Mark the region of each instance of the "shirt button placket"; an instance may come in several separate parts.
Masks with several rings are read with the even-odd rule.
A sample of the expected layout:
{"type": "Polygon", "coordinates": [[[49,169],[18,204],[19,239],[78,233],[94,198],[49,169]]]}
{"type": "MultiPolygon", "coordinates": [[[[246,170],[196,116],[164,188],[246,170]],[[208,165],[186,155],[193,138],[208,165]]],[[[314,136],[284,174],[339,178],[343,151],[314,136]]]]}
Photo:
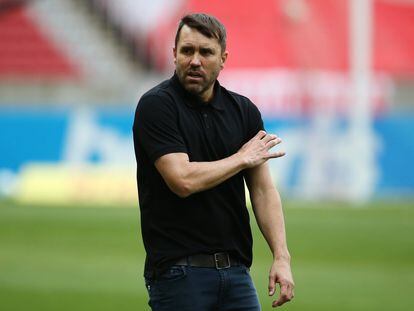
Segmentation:
{"type": "Polygon", "coordinates": [[[208,114],[205,112],[203,112],[204,123],[206,128],[208,129],[210,127],[209,125],[208,114]]]}

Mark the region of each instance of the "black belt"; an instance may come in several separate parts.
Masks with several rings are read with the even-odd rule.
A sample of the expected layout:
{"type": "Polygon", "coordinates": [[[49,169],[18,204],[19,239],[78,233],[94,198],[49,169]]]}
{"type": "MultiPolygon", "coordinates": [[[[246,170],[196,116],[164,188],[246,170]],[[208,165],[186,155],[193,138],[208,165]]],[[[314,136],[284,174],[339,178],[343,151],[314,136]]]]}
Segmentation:
{"type": "Polygon", "coordinates": [[[206,267],[211,268],[222,269],[229,268],[233,266],[240,266],[241,262],[232,257],[228,253],[222,252],[221,253],[209,254],[200,254],[184,257],[175,262],[175,265],[181,265],[197,267],[206,267]]]}

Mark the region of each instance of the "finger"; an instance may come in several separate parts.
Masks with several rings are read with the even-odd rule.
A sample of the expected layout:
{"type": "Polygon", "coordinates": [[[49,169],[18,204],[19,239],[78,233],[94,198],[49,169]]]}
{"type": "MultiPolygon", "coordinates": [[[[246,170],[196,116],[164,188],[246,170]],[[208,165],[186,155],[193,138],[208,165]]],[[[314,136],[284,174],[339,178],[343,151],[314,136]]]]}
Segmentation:
{"type": "Polygon", "coordinates": [[[292,300],[294,297],[294,288],[293,284],[289,283],[288,286],[287,296],[289,300],[292,300]]]}
{"type": "Polygon", "coordinates": [[[275,275],[270,274],[269,277],[268,292],[269,296],[270,296],[274,295],[275,291],[276,277],[275,275]]]}
{"type": "Polygon", "coordinates": [[[267,159],[277,158],[282,157],[287,154],[285,153],[287,152],[282,151],[278,151],[280,152],[270,153],[264,157],[267,159]]]}
{"type": "Polygon", "coordinates": [[[291,301],[294,297],[294,293],[293,288],[294,288],[293,284],[289,283],[285,284],[287,285],[281,287],[281,292],[278,300],[274,301],[272,305],[274,307],[280,306],[287,302],[291,301]]]}
{"type": "Polygon", "coordinates": [[[287,299],[289,298],[288,294],[289,290],[289,286],[288,283],[284,283],[280,285],[280,297],[284,297],[282,298],[287,299]]]}
{"type": "Polygon", "coordinates": [[[276,137],[271,140],[269,140],[266,144],[266,148],[268,148],[268,150],[277,145],[281,143],[282,141],[281,139],[276,136],[274,136],[276,137]]]}
{"type": "Polygon", "coordinates": [[[262,130],[261,130],[252,138],[255,139],[259,139],[259,140],[266,136],[266,132],[262,130]]]}
{"type": "Polygon", "coordinates": [[[272,134],[269,134],[265,135],[262,139],[262,141],[266,144],[270,141],[272,141],[278,138],[276,135],[272,134]]]}
{"type": "Polygon", "coordinates": [[[283,305],[285,303],[290,301],[289,299],[285,299],[279,298],[278,300],[273,302],[272,305],[272,307],[277,307],[283,305]]]}
{"type": "Polygon", "coordinates": [[[290,301],[290,297],[288,295],[288,285],[286,284],[282,284],[281,287],[279,298],[275,301],[273,302],[272,306],[275,307],[280,306],[289,301],[290,301]]]}

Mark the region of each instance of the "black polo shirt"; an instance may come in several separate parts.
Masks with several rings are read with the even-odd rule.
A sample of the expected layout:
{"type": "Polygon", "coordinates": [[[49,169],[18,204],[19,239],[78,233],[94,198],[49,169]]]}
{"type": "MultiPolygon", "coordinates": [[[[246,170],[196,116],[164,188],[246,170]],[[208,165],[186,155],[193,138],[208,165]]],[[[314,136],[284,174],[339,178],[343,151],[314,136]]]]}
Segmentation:
{"type": "Polygon", "coordinates": [[[223,159],[235,153],[264,126],[259,110],[248,98],[227,90],[217,82],[214,87],[214,98],[206,104],[188,93],[179,82],[178,78],[175,74],[171,79],[164,81],[143,95],[139,101],[136,111],[133,131],[135,152],[137,163],[137,179],[141,217],[142,236],[147,255],[145,270],[147,274],[162,271],[179,258],[195,254],[228,251],[250,267],[252,260],[252,237],[249,222],[249,215],[246,207],[243,171],[215,187],[211,189],[190,195],[186,198],[181,198],[171,191],[155,167],[154,162],[160,157],[169,153],[187,153],[190,161],[207,162],[223,159]]]}

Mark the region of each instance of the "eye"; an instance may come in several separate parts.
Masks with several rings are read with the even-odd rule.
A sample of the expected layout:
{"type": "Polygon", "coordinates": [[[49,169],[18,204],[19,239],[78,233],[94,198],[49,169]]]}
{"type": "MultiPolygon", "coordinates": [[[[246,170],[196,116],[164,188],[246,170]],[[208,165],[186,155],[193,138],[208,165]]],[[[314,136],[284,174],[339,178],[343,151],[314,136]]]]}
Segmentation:
{"type": "Polygon", "coordinates": [[[191,47],[185,46],[181,48],[180,51],[181,53],[185,55],[189,55],[193,52],[193,48],[191,47]]]}
{"type": "Polygon", "coordinates": [[[208,48],[201,48],[200,51],[201,54],[207,56],[214,55],[214,51],[212,49],[208,48]]]}

